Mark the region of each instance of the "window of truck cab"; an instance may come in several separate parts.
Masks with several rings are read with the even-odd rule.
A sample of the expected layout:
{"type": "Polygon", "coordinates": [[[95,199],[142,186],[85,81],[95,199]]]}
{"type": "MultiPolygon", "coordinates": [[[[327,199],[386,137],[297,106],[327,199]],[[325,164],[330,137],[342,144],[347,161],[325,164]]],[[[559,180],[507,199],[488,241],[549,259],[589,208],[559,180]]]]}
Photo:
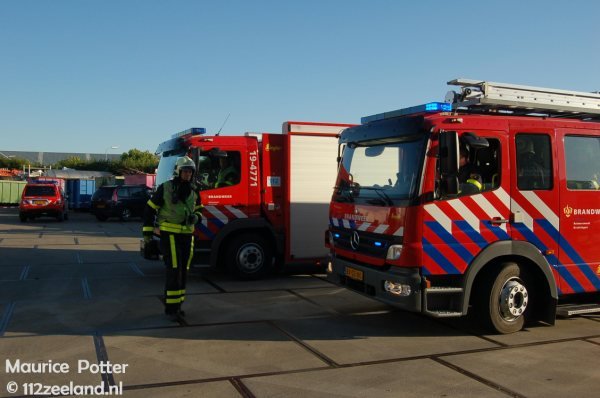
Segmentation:
{"type": "Polygon", "coordinates": [[[199,152],[198,160],[196,182],[201,190],[207,190],[225,188],[231,187],[239,184],[241,180],[241,155],[239,151],[208,150],[199,152]]]}
{"type": "Polygon", "coordinates": [[[355,202],[365,204],[388,206],[394,205],[398,201],[406,201],[416,198],[424,156],[424,150],[426,139],[425,134],[409,137],[397,138],[371,144],[349,143],[344,150],[342,161],[339,169],[338,178],[334,195],[334,200],[338,202],[355,202]]]}

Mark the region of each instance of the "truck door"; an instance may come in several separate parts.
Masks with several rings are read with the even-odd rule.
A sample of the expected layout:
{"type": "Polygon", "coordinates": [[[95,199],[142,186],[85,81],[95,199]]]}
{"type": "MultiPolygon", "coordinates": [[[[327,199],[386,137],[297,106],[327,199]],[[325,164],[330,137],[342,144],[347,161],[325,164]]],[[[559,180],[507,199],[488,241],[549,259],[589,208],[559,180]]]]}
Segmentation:
{"type": "MultiPolygon", "coordinates": [[[[459,197],[442,198],[424,207],[426,212],[423,233],[423,245],[426,255],[424,259],[425,274],[462,274],[478,253],[490,244],[499,240],[509,240],[511,235],[509,221],[510,201],[508,194],[510,188],[508,145],[507,133],[500,131],[475,131],[476,136],[487,139],[489,146],[484,148],[467,148],[461,138],[461,151],[466,150],[467,164],[461,166],[459,174],[469,174],[459,180],[459,197]],[[468,179],[478,181],[475,187],[469,187],[468,179]],[[468,173],[463,171],[468,167],[468,173]]],[[[467,132],[460,131],[459,137],[463,137],[467,132]]]]}
{"type": "Polygon", "coordinates": [[[570,130],[558,130],[559,141],[562,145],[558,149],[558,158],[561,166],[560,171],[560,246],[559,259],[561,266],[561,275],[562,279],[561,294],[600,291],[600,247],[595,238],[600,235],[600,131],[570,130]]]}
{"type": "MultiPolygon", "coordinates": [[[[513,239],[526,241],[536,246],[547,260],[554,268],[555,278],[559,269],[559,262],[558,258],[560,221],[558,211],[558,197],[559,193],[557,173],[558,167],[555,157],[556,151],[552,130],[519,128],[516,132],[511,150],[512,157],[511,178],[511,208],[513,239]]],[[[558,285],[562,282],[557,278],[558,285]]]]}
{"type": "MultiPolygon", "coordinates": [[[[242,138],[243,142],[235,144],[228,142],[235,138],[223,137],[223,141],[214,139],[210,145],[204,144],[198,154],[198,169],[196,181],[201,190],[201,197],[204,207],[202,224],[199,228],[199,235],[201,239],[211,240],[215,238],[220,230],[235,219],[246,218],[257,211],[257,203],[257,199],[250,194],[259,188],[250,189],[250,177],[251,160],[246,138],[242,138]]],[[[258,166],[258,155],[254,161],[258,166]]],[[[256,150],[256,140],[254,140],[254,150],[256,150]]]]}

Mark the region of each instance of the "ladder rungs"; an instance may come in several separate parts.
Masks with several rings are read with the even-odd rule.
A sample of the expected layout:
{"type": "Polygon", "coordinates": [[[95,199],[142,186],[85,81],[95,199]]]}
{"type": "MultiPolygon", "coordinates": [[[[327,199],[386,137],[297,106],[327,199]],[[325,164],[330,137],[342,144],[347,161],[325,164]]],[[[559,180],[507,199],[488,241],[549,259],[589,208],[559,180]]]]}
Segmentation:
{"type": "Polygon", "coordinates": [[[519,85],[463,79],[456,79],[447,83],[451,85],[461,86],[461,93],[453,95],[453,108],[490,109],[512,111],[519,110],[528,114],[544,114],[555,116],[582,118],[588,118],[592,115],[600,115],[600,94],[519,85]]]}

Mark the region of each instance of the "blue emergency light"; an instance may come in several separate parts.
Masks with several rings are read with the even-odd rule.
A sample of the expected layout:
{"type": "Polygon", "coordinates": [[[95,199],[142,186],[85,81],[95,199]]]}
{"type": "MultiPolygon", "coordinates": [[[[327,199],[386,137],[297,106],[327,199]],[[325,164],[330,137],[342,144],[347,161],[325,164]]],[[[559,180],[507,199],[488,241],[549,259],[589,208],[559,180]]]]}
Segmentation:
{"type": "Polygon", "coordinates": [[[375,240],[374,245],[377,247],[381,247],[383,246],[382,242],[376,241],[375,240]]]}
{"type": "Polygon", "coordinates": [[[186,136],[202,135],[206,133],[206,129],[204,128],[190,128],[188,129],[172,135],[172,138],[177,138],[181,137],[186,136]]]}
{"type": "Polygon", "coordinates": [[[425,113],[444,112],[448,112],[452,111],[452,104],[448,103],[438,102],[432,102],[412,107],[400,109],[364,117],[361,118],[361,123],[366,124],[370,122],[378,120],[382,120],[394,117],[405,116],[415,114],[425,113]]]}

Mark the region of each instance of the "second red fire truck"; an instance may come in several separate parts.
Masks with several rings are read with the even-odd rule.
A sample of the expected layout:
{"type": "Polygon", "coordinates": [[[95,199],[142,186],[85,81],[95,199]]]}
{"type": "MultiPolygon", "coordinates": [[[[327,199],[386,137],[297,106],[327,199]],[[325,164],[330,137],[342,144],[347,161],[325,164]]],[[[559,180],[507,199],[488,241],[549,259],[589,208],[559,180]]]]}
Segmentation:
{"type": "Polygon", "coordinates": [[[217,267],[222,267],[242,279],[259,278],[277,264],[326,264],[328,252],[323,243],[323,231],[327,229],[328,207],[336,174],[337,138],[342,130],[353,125],[347,124],[300,122],[284,122],[282,134],[247,134],[243,136],[207,135],[204,128],[193,128],[177,134],[159,146],[157,152],[161,157],[157,174],[157,185],[171,178],[177,158],[188,154],[197,165],[196,180],[204,207],[202,222],[196,225],[195,261],[217,267]]]}
{"type": "Polygon", "coordinates": [[[490,328],[500,333],[511,333],[522,329],[526,320],[554,324],[556,314],[599,312],[600,267],[600,95],[596,94],[460,79],[448,83],[462,87],[460,92],[450,92],[445,103],[433,103],[362,118],[362,124],[345,130],[339,142],[343,152],[330,209],[329,243],[331,259],[327,275],[332,281],[397,307],[435,317],[458,317],[473,311],[490,328]],[[589,304],[559,306],[559,300],[572,298],[587,300],[589,304]]]}

